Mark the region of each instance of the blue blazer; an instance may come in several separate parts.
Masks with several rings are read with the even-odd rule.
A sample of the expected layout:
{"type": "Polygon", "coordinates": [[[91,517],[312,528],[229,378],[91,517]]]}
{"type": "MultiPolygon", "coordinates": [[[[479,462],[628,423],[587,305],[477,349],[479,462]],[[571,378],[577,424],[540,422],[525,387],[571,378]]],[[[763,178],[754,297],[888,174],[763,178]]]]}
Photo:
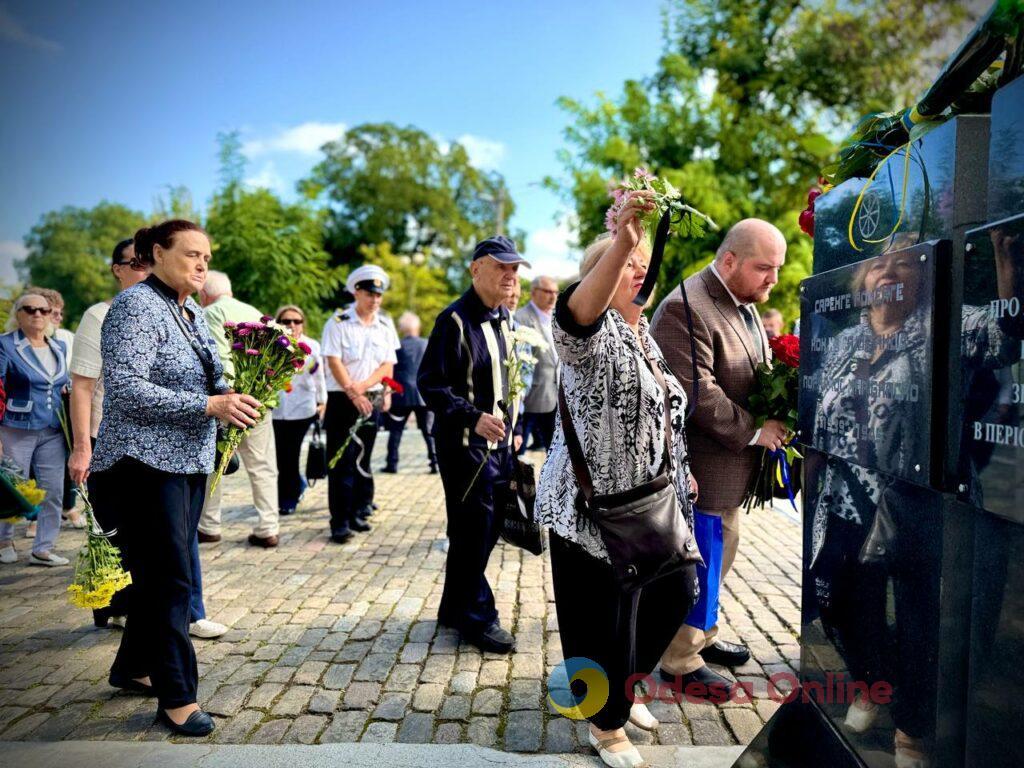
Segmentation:
{"type": "Polygon", "coordinates": [[[412,408],[426,405],[419,392],[417,381],[418,370],[427,346],[427,340],[420,337],[404,337],[400,343],[400,347],[397,351],[397,362],[394,369],[394,377],[403,387],[405,393],[401,396],[393,395],[392,404],[412,408]]]}
{"type": "Polygon", "coordinates": [[[29,430],[37,430],[51,427],[60,429],[60,416],[62,405],[61,393],[69,382],[66,348],[63,342],[47,337],[47,342],[57,359],[58,367],[56,374],[51,376],[41,364],[31,348],[30,342],[20,329],[0,335],[0,376],[3,380],[7,398],[7,407],[1,423],[7,427],[29,430]]]}

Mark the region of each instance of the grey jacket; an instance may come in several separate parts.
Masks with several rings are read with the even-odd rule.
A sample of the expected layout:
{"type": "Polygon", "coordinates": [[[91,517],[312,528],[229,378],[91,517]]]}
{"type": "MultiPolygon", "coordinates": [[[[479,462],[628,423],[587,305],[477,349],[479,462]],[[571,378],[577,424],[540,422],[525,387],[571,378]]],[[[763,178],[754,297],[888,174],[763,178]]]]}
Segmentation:
{"type": "Polygon", "coordinates": [[[544,350],[532,350],[538,361],[532,372],[532,382],[524,402],[524,410],[528,413],[550,413],[557,408],[557,393],[559,369],[559,360],[552,341],[551,326],[545,327],[532,304],[528,304],[515,312],[516,323],[531,327],[548,340],[548,348],[544,350]]]}

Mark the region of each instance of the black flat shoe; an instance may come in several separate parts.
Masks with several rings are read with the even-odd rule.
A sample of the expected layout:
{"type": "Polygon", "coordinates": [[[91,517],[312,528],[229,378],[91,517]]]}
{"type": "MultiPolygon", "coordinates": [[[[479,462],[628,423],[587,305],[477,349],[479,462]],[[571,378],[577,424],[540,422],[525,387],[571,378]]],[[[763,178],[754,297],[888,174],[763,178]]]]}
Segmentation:
{"type": "Polygon", "coordinates": [[[698,703],[705,702],[719,704],[727,701],[735,683],[706,666],[704,666],[688,674],[678,675],[669,672],[663,669],[659,669],[659,674],[662,680],[677,685],[682,696],[688,701],[698,703]]]}
{"type": "Polygon", "coordinates": [[[349,523],[350,529],[357,532],[367,532],[371,530],[372,526],[362,518],[356,518],[349,523]]]}
{"type": "Polygon", "coordinates": [[[505,654],[515,651],[515,638],[511,633],[504,629],[496,622],[490,627],[482,631],[461,632],[462,639],[484,651],[505,654]]]}
{"type": "Polygon", "coordinates": [[[183,724],[177,724],[167,715],[165,709],[158,709],[158,718],[176,734],[189,737],[204,737],[211,733],[215,728],[214,720],[205,711],[199,710],[192,713],[183,724]]]}
{"type": "Polygon", "coordinates": [[[347,526],[343,529],[340,529],[332,533],[330,538],[333,543],[343,544],[351,539],[353,534],[347,526]]]}
{"type": "Polygon", "coordinates": [[[155,695],[152,686],[144,684],[130,678],[124,678],[118,675],[111,673],[108,678],[108,682],[111,686],[122,690],[128,693],[150,696],[155,695]]]}
{"type": "Polygon", "coordinates": [[[750,651],[744,646],[717,639],[713,644],[702,650],[700,654],[706,662],[729,667],[739,666],[747,662],[750,658],[750,651]]]}
{"type": "Polygon", "coordinates": [[[380,471],[387,474],[397,474],[397,467],[385,466],[380,471]]]}

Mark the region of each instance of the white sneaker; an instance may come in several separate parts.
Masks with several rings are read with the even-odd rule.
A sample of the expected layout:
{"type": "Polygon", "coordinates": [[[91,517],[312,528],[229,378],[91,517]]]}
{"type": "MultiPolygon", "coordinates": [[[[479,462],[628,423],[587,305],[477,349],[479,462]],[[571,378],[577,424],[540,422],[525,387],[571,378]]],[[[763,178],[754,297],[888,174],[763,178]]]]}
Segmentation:
{"type": "Polygon", "coordinates": [[[228,627],[222,624],[206,619],[201,620],[191,623],[189,627],[189,633],[193,636],[202,639],[212,639],[220,637],[228,631],[228,627]]]}
{"type": "Polygon", "coordinates": [[[647,764],[633,744],[627,749],[620,751],[612,752],[604,748],[605,747],[628,741],[626,737],[612,738],[600,742],[592,731],[588,728],[589,743],[598,754],[601,760],[610,768],[646,768],[647,764]]]}
{"type": "Polygon", "coordinates": [[[47,553],[44,557],[33,552],[30,556],[29,560],[29,564],[51,567],[67,566],[70,561],[66,558],[60,556],[53,553],[47,553]]]}
{"type": "Polygon", "coordinates": [[[126,626],[126,616],[110,616],[109,621],[110,625],[123,630],[126,626]]]}
{"type": "Polygon", "coordinates": [[[0,563],[7,564],[15,563],[18,559],[17,553],[12,544],[0,549],[0,563]]]}
{"type": "Polygon", "coordinates": [[[636,702],[631,705],[629,716],[629,722],[641,729],[651,731],[657,729],[659,725],[659,721],[652,715],[646,705],[640,702],[636,702]]]}
{"type": "Polygon", "coordinates": [[[36,535],[36,527],[37,527],[35,522],[30,522],[26,528],[24,534],[26,538],[34,539],[36,535]]]}

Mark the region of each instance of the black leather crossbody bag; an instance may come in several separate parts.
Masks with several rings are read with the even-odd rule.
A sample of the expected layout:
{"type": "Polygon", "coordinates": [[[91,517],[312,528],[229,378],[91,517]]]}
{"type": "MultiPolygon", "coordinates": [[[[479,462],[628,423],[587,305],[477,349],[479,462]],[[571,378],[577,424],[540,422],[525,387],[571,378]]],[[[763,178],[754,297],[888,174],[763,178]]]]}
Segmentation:
{"type": "Polygon", "coordinates": [[[559,385],[559,408],[564,435],[579,489],[576,501],[577,512],[595,524],[608,552],[616,579],[623,593],[634,592],[658,578],[702,561],[698,547],[680,507],[672,474],[671,459],[672,444],[669,393],[662,378],[655,373],[664,394],[665,420],[665,442],[663,463],[656,478],[626,491],[610,494],[595,494],[592,477],[567,406],[563,386],[559,385]]]}

